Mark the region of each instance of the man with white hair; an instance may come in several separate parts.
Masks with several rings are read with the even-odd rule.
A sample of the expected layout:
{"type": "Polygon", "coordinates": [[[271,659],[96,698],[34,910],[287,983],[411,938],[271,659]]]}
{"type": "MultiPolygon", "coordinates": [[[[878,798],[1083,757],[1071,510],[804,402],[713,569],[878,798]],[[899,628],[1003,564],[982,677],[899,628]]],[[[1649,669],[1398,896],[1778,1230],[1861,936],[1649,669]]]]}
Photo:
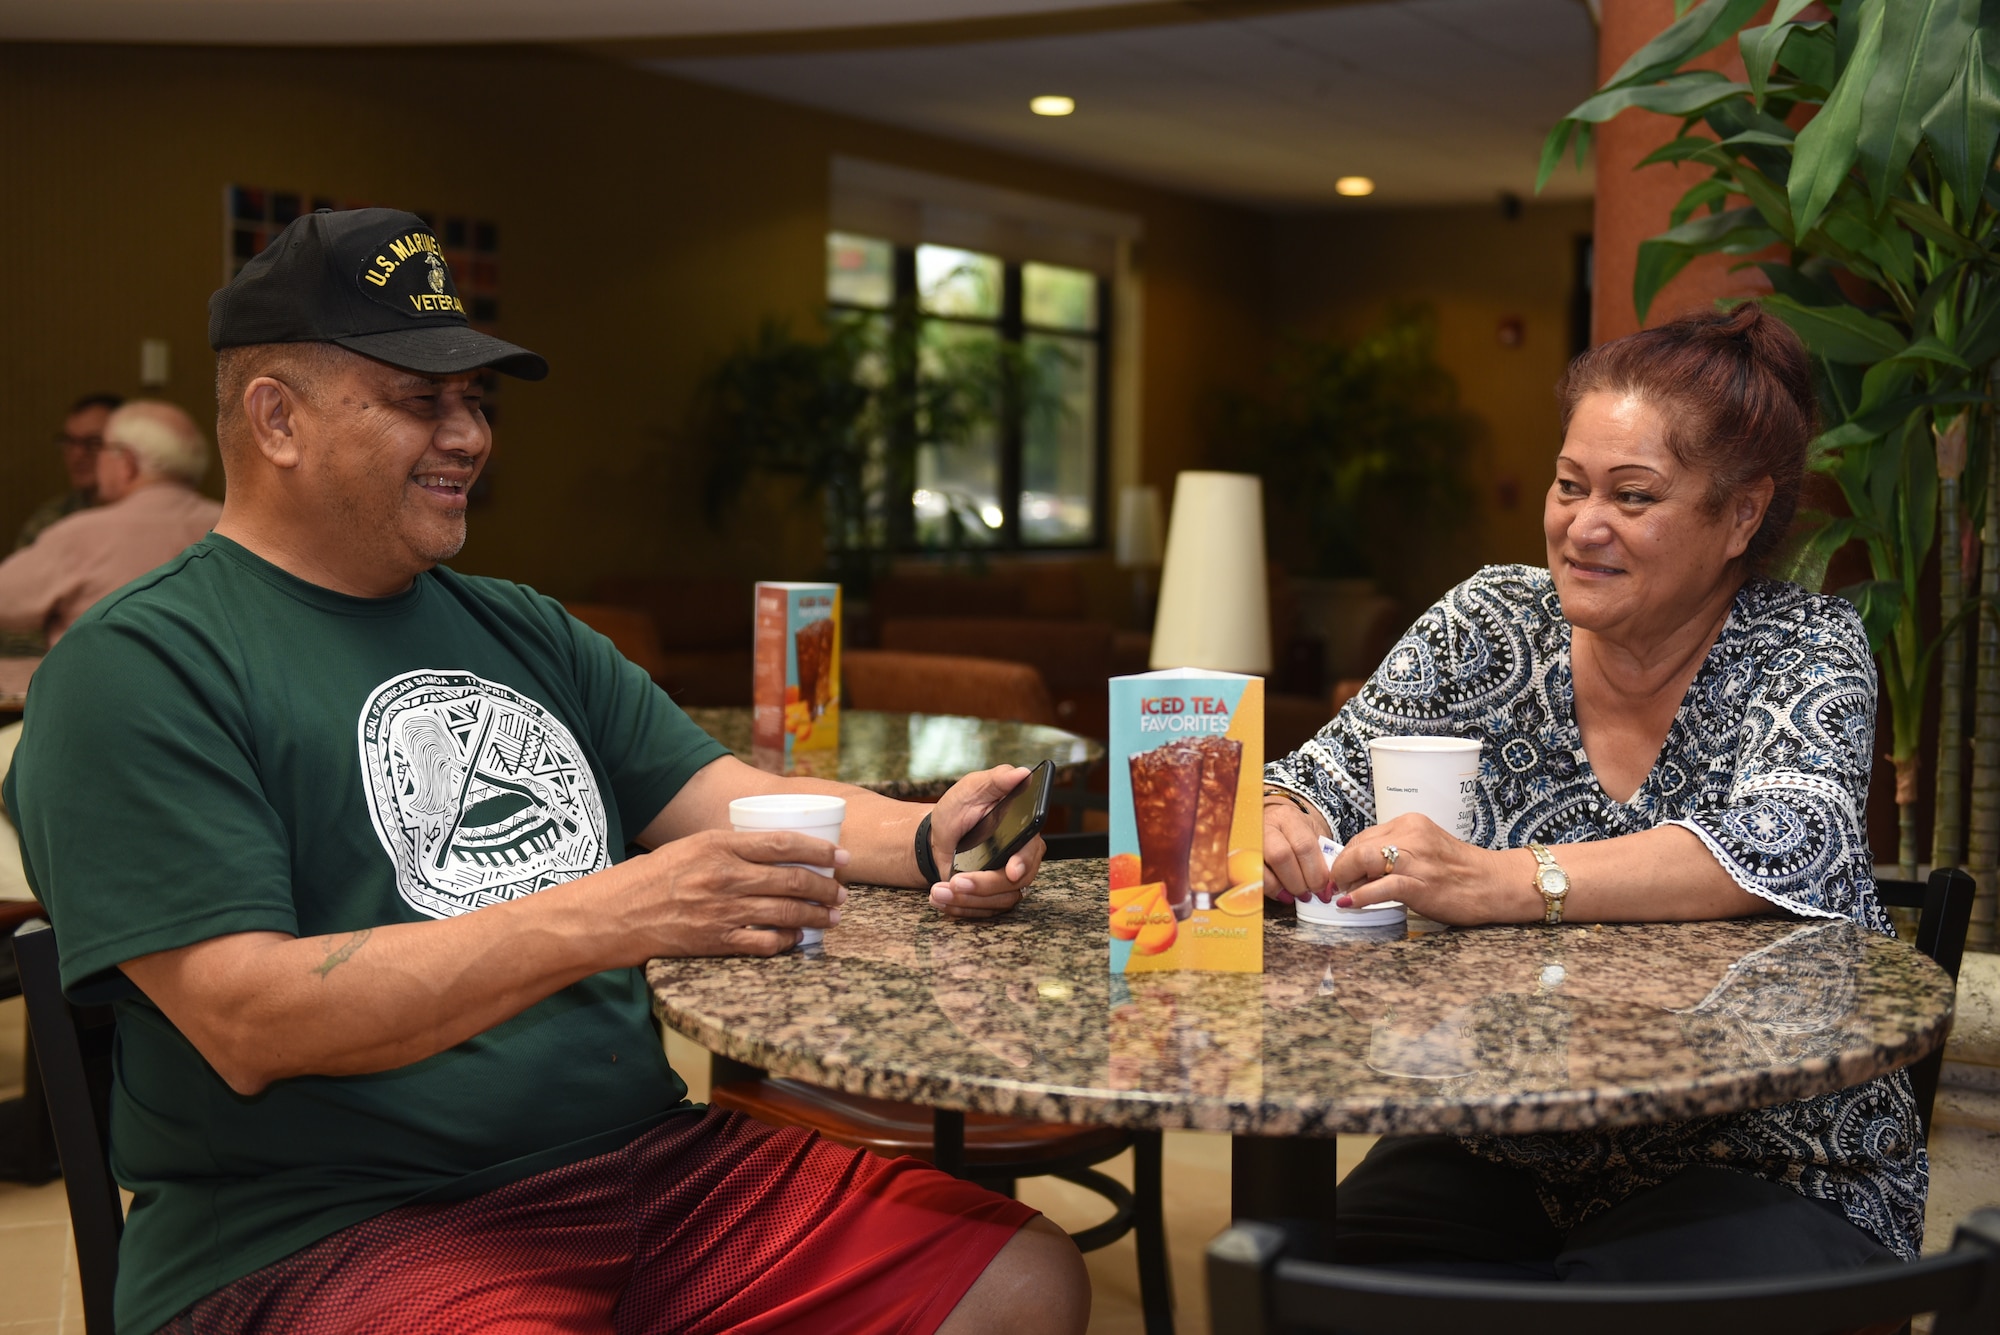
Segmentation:
{"type": "Polygon", "coordinates": [[[35,541],[0,563],[0,630],[44,633],[51,645],[96,601],[165,562],[205,536],[220,516],[222,505],[194,490],[208,469],[210,453],[204,434],[184,410],[164,401],[136,401],[117,409],[104,424],[102,446],[96,454],[96,506],[64,517],[41,532],[35,541]]]}

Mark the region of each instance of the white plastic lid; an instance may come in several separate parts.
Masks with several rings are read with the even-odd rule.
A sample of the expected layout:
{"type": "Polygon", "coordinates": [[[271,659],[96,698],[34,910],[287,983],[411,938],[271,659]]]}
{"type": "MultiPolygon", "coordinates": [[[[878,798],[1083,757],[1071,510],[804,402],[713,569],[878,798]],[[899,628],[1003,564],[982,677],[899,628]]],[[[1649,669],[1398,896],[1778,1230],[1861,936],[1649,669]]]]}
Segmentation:
{"type": "Polygon", "coordinates": [[[1482,750],[1482,743],[1478,739],[1443,736],[1386,736],[1370,739],[1370,748],[1404,752],[1454,753],[1475,752],[1482,750]]]}
{"type": "MultiPolygon", "coordinates": [[[[1307,897],[1295,900],[1296,917],[1301,921],[1321,925],[1343,927],[1370,927],[1396,925],[1407,921],[1407,909],[1402,903],[1392,901],[1360,908],[1341,908],[1329,900],[1323,901],[1307,897]]],[[[1319,841],[1322,854],[1329,868],[1345,846],[1337,841],[1322,836],[1319,841]]]]}
{"type": "Polygon", "coordinates": [[[805,793],[760,795],[736,799],[730,803],[729,814],[732,825],[740,829],[797,830],[808,828],[836,827],[844,821],[846,799],[837,796],[805,793]]]}

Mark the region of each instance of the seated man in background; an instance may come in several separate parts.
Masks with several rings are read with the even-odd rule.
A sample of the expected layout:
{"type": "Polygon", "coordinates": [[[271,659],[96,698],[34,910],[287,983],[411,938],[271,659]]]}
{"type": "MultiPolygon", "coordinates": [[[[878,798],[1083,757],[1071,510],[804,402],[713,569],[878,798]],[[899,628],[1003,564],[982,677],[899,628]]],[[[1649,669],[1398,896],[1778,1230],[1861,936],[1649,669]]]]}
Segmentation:
{"type": "MultiPolygon", "coordinates": [[[[70,485],[66,491],[43,502],[29,516],[17,534],[13,550],[27,547],[50,524],[95,503],[95,461],[106,417],[124,401],[117,394],[101,393],[83,396],[71,406],[56,440],[70,485]]],[[[47,642],[39,630],[15,631],[0,627],[0,658],[37,657],[46,651],[47,642]]]]}
{"type": "Polygon", "coordinates": [[[0,563],[0,630],[43,633],[52,646],[85,610],[109,593],[162,564],[207,534],[222,512],[222,505],[194,490],[208,469],[211,456],[203,433],[183,410],[165,401],[139,401],[120,407],[104,422],[102,446],[94,454],[96,505],[53,522],[30,544],[0,563]]]}
{"type": "Polygon", "coordinates": [[[30,545],[42,531],[60,519],[91,506],[97,502],[95,464],[107,417],[124,403],[121,395],[97,392],[77,399],[66,416],[62,432],[56,437],[70,489],[43,502],[29,516],[20,529],[14,544],[15,551],[30,545]]]}
{"type": "Polygon", "coordinates": [[[120,1058],[112,1114],[112,1169],[135,1196],[120,1251],[118,1331],[233,1332],[1082,1332],[1089,1284],[1070,1238],[1030,1209],[907,1158],[889,1161],[689,1102],[666,1058],[639,965],[653,956],[775,954],[839,918],[846,887],[807,868],[834,864],[859,881],[924,889],[946,915],[976,919],[1012,908],[1040,861],[1039,841],[998,870],[940,880],[936,867],[1027,772],[1007,766],[965,778],[932,807],[749,768],[708,737],[608,642],[526,587],[444,568],[465,540],[466,495],[492,449],[479,398],[482,368],[540,380],[542,358],[469,328],[436,239],[416,215],[373,209],[301,217],[211,300],[226,508],[211,537],[84,616],[39,672],[4,798],[19,823],[28,875],[50,912],[71,996],[118,996],[120,1058]],[[842,848],[792,832],[731,833],[730,800],[780,791],[838,792],[847,802],[842,848]]]}

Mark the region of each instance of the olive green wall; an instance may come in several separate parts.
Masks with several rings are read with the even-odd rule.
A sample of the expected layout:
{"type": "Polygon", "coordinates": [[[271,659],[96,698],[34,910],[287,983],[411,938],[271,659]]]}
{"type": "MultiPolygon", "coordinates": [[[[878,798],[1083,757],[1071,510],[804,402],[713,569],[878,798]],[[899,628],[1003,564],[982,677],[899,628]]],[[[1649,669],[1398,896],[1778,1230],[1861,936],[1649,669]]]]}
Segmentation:
{"type": "Polygon", "coordinates": [[[0,534],[62,482],[49,440],[69,399],[86,390],[136,391],[140,339],[167,338],[174,362],[166,394],[212,422],[212,359],[205,342],[205,301],[222,277],[222,189],[229,181],[493,219],[501,225],[501,334],[546,354],[554,371],[541,385],[506,383],[499,394],[493,502],[476,513],[460,568],[527,580],[561,596],[579,596],[598,575],[633,571],[804,575],[817,559],[817,522],[775,493],[752,502],[723,533],[707,527],[697,502],[701,467],[678,434],[699,375],[769,313],[809,325],[822,296],[829,158],[836,152],[1135,213],[1145,220],[1142,472],[1149,481],[1212,462],[1196,418],[1210,387],[1247,376],[1264,357],[1267,222],[1256,214],[677,80],[550,48],[275,50],[0,44],[0,250],[10,261],[0,324],[0,534]]]}
{"type": "Polygon", "coordinates": [[[1482,419],[1486,430],[1473,473],[1480,499],[1480,521],[1439,557],[1434,583],[1441,589],[1485,562],[1514,561],[1542,564],[1541,507],[1559,444],[1560,424],[1553,388],[1569,357],[1575,244],[1591,231],[1591,204],[1583,202],[1527,206],[1510,222],[1496,206],[1400,210],[1360,208],[1346,214],[1281,218],[1275,225],[1273,256],[1273,318],[1283,326],[1348,338],[1366,329],[1395,301],[1424,301],[1437,312],[1439,359],[1457,378],[1463,405],[1482,419]],[[1499,336],[1500,323],[1518,317],[1524,336],[1518,346],[1504,346],[1499,336]]]}

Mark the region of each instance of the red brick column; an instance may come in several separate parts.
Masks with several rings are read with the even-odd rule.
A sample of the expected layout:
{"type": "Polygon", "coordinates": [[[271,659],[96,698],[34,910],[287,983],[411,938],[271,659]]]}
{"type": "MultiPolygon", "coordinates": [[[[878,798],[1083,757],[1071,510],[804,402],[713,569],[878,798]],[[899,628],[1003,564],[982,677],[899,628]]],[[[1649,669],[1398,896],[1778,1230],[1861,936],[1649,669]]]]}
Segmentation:
{"type": "MultiPolygon", "coordinates": [[[[1668,229],[1671,210],[1688,188],[1707,176],[1709,169],[1699,165],[1657,164],[1635,172],[1638,161],[1676,136],[1677,118],[1631,109],[1596,127],[1595,152],[1596,173],[1592,341],[1601,342],[1635,332],[1640,327],[1631,297],[1639,243],[1668,229]]],[[[1651,326],[1692,310],[1709,308],[1720,297],[1764,295],[1771,288],[1755,269],[1731,274],[1730,267],[1748,257],[1713,255],[1699,258],[1682,270],[1653,300],[1646,323],[1651,326]]],[[[1610,78],[1627,58],[1674,21],[1674,0],[1603,0],[1598,63],[1599,85],[1610,78]]],[[[1693,62],[1740,80],[1746,77],[1734,38],[1693,62]]]]}

